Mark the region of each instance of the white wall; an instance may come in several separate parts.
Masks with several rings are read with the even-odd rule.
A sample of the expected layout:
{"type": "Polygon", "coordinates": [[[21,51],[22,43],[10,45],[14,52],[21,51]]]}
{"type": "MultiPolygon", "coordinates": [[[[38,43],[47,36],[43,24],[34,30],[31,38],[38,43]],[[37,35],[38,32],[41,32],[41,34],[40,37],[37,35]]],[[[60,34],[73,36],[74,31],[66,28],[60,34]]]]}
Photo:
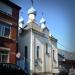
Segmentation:
{"type": "MultiPolygon", "coordinates": [[[[32,66],[32,72],[48,72],[52,73],[53,70],[53,73],[58,73],[58,70],[54,68],[57,68],[58,66],[58,52],[57,48],[52,44],[54,43],[51,43],[51,39],[49,42],[48,38],[41,36],[39,32],[39,35],[37,31],[37,33],[33,31],[32,30],[32,63],[31,68],[32,66]],[[38,60],[38,64],[39,65],[35,66],[35,61],[37,58],[36,57],[36,53],[37,47],[38,45],[40,49],[39,56],[40,60],[38,60]],[[46,43],[48,43],[49,55],[47,54],[46,53],[46,43]],[[56,60],[56,61],[57,62],[53,61],[53,52],[52,54],[53,51],[51,50],[55,50],[55,52],[54,56],[56,60]]],[[[31,63],[30,58],[31,51],[30,53],[31,47],[30,42],[31,44],[30,40],[31,42],[30,38],[31,40],[31,32],[30,31],[26,31],[25,33],[24,31],[22,35],[20,35],[19,40],[19,50],[21,53],[21,61],[25,55],[24,56],[25,51],[24,47],[26,46],[24,45],[28,46],[28,61],[30,61],[31,63]]],[[[22,61],[21,65],[23,63],[22,61]]],[[[30,66],[30,63],[29,64],[30,66]]]]}
{"type": "Polygon", "coordinates": [[[52,60],[53,73],[59,73],[58,66],[58,50],[56,46],[52,43],[52,53],[53,55],[53,49],[54,51],[54,60],[52,55],[52,60]]]}
{"type": "MultiPolygon", "coordinates": [[[[19,43],[18,48],[21,53],[21,57],[20,61],[22,61],[25,57],[25,46],[29,47],[28,48],[28,62],[30,62],[30,32],[29,31],[27,32],[23,32],[19,37],[19,43]]],[[[23,64],[25,62],[20,63],[23,64]]],[[[24,66],[23,67],[24,69],[24,66]]]]}
{"type": "MultiPolygon", "coordinates": [[[[44,58],[44,44],[43,37],[42,37],[39,35],[35,33],[33,33],[34,38],[33,41],[33,52],[34,52],[33,56],[34,54],[33,59],[35,59],[34,62],[35,63],[35,60],[38,58],[36,56],[37,46],[39,46],[39,52],[40,50],[39,55],[40,60],[38,60],[38,64],[40,65],[34,67],[34,71],[37,72],[42,72],[44,68],[43,65],[45,64],[43,63],[44,59],[43,56],[44,58]]],[[[34,65],[35,65],[36,64],[34,64],[34,65]]]]}
{"type": "MultiPolygon", "coordinates": [[[[33,52],[35,52],[33,55],[34,55],[33,58],[34,59],[36,59],[36,51],[38,45],[40,48],[39,58],[40,57],[39,65],[34,67],[34,71],[37,72],[46,72],[44,71],[50,72],[51,70],[51,55],[49,57],[46,53],[46,49],[45,46],[47,42],[49,45],[48,44],[48,48],[50,51],[50,55],[51,53],[51,52],[50,48],[51,50],[50,45],[49,43],[47,38],[45,38],[42,36],[36,33],[33,33],[34,38],[33,41],[33,52]],[[35,39],[35,40],[34,41],[34,39],[35,39]],[[35,46],[35,47],[34,48],[34,46],[35,46]]],[[[35,62],[35,61],[34,60],[34,62],[35,62]]],[[[35,64],[34,63],[34,65],[35,65],[35,64]]]]}

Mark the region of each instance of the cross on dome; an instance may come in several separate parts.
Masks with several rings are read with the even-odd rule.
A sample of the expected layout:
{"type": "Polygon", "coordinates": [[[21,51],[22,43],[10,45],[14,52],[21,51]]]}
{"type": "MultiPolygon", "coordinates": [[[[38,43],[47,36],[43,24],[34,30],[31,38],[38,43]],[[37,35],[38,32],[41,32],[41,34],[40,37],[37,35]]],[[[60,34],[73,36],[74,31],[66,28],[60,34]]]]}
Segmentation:
{"type": "Polygon", "coordinates": [[[31,8],[28,9],[28,14],[32,14],[36,15],[36,11],[33,6],[34,2],[35,1],[31,0],[31,4],[32,4],[31,8]]]}
{"type": "Polygon", "coordinates": [[[43,16],[43,11],[42,13],[42,17],[40,21],[40,25],[41,23],[45,24],[46,22],[46,21],[43,16]]]}

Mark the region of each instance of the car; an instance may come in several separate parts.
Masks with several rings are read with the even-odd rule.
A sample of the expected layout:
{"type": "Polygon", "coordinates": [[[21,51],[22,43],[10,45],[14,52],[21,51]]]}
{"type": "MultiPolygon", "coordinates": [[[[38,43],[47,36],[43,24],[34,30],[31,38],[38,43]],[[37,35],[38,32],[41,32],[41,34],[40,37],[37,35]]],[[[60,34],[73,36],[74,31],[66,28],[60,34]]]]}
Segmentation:
{"type": "Polygon", "coordinates": [[[0,75],[9,75],[7,74],[14,75],[27,75],[20,67],[15,64],[7,63],[0,63],[0,75]]]}

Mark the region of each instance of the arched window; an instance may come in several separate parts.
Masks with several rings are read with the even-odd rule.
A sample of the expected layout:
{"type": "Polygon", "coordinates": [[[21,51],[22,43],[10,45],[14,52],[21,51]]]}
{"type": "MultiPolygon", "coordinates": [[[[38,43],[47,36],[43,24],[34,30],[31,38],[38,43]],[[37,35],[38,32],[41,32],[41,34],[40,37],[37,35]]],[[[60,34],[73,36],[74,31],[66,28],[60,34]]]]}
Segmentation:
{"type": "Polygon", "coordinates": [[[25,59],[29,58],[28,57],[28,48],[29,47],[25,46],[25,59]]]}
{"type": "Polygon", "coordinates": [[[37,46],[37,58],[39,58],[39,46],[37,46]]]}
{"type": "Polygon", "coordinates": [[[48,44],[46,42],[46,54],[48,54],[48,44]]]}

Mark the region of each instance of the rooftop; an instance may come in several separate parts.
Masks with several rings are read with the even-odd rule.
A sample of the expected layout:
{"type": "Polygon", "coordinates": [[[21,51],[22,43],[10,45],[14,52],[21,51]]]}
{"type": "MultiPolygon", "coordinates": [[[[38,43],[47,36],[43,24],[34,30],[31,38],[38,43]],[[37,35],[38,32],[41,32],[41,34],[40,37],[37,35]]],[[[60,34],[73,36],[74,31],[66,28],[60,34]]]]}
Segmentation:
{"type": "Polygon", "coordinates": [[[75,60],[75,52],[71,52],[59,49],[58,48],[58,53],[64,57],[65,59],[70,60],[75,60]]]}

